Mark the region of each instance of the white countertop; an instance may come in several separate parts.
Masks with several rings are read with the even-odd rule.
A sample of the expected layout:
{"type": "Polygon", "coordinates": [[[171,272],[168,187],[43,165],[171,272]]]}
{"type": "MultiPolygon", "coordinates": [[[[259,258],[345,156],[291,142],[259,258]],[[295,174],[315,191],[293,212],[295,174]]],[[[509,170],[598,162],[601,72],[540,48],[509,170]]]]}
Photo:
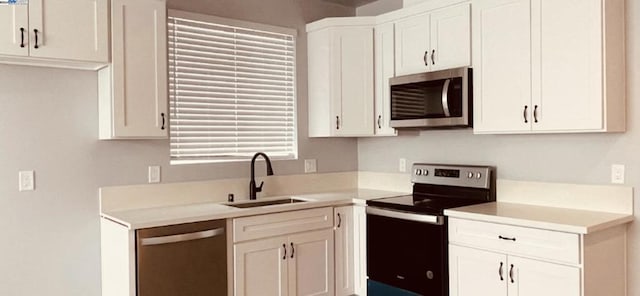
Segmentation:
{"type": "MultiPolygon", "coordinates": [[[[138,229],[193,222],[217,219],[223,219],[272,213],[321,207],[354,204],[365,204],[365,200],[406,195],[406,193],[361,189],[354,190],[311,194],[304,194],[265,198],[261,198],[256,201],[263,201],[286,198],[294,198],[306,200],[308,202],[265,206],[249,208],[237,208],[220,203],[211,202],[162,207],[149,208],[118,211],[105,211],[101,213],[102,217],[114,221],[131,229],[138,229]]],[[[248,201],[239,201],[235,203],[243,203],[248,201]]]]}
{"type": "Polygon", "coordinates": [[[450,217],[528,227],[574,233],[583,234],[591,233],[608,228],[633,221],[633,215],[626,214],[580,210],[571,209],[500,202],[494,202],[469,206],[445,210],[444,214],[450,217]]]}

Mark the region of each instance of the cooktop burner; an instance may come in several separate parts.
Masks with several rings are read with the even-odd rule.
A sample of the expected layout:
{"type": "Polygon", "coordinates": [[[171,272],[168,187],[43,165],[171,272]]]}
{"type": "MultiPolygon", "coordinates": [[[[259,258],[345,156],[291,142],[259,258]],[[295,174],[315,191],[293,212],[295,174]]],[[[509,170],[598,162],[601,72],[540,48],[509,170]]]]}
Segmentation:
{"type": "Polygon", "coordinates": [[[446,209],[470,205],[486,202],[482,200],[450,198],[451,199],[437,198],[433,199],[429,198],[414,197],[413,195],[406,195],[397,197],[385,198],[367,201],[367,205],[393,209],[402,211],[435,215],[443,215],[443,211],[446,209]]]}
{"type": "Polygon", "coordinates": [[[495,200],[491,186],[491,167],[420,164],[414,164],[412,169],[413,195],[408,195],[367,201],[367,205],[371,206],[408,212],[442,216],[445,209],[453,208],[487,202],[495,200]]]}

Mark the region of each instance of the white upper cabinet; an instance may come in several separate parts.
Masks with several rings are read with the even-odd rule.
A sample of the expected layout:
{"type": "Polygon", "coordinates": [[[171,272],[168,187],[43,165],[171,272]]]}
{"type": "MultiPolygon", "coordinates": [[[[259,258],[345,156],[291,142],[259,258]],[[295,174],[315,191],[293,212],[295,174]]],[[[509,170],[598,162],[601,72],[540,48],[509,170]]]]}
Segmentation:
{"type": "Polygon", "coordinates": [[[390,107],[390,90],[389,79],[395,76],[395,65],[394,61],[395,43],[394,24],[390,22],[378,25],[374,29],[374,50],[375,94],[375,104],[374,108],[375,112],[375,136],[397,136],[397,131],[389,126],[391,114],[390,107]]]}
{"type": "Polygon", "coordinates": [[[396,44],[395,49],[395,60],[396,72],[397,76],[423,72],[430,70],[431,60],[430,28],[430,14],[426,13],[420,15],[411,17],[397,21],[395,25],[396,44]]]}
{"type": "Polygon", "coordinates": [[[624,0],[475,0],[473,7],[474,128],[475,133],[518,133],[585,132],[617,132],[625,130],[624,15],[624,0]]]}
{"type": "Polygon", "coordinates": [[[463,4],[405,18],[395,21],[395,32],[396,36],[395,56],[396,76],[460,67],[469,66],[471,52],[470,3],[463,4]]]}
{"type": "Polygon", "coordinates": [[[166,7],[165,0],[112,0],[112,65],[99,71],[100,127],[100,139],[160,139],[168,137],[168,121],[167,104],[168,100],[166,7]]]}
{"type": "Polygon", "coordinates": [[[30,0],[29,5],[29,20],[32,39],[30,55],[36,57],[85,61],[108,62],[108,0],[68,0],[62,1],[40,0],[30,0]]]}
{"type": "Polygon", "coordinates": [[[432,71],[454,68],[469,66],[471,65],[471,27],[470,4],[464,4],[453,7],[439,10],[431,14],[430,22],[432,55],[433,54],[431,69],[432,71]]]}
{"type": "Polygon", "coordinates": [[[348,18],[344,23],[326,26],[320,25],[320,29],[307,25],[309,86],[309,137],[354,136],[372,136],[374,132],[374,104],[373,25],[354,17],[353,24],[348,18]]]}
{"type": "Polygon", "coordinates": [[[109,34],[108,25],[109,21],[108,0],[69,0],[61,1],[39,0],[31,0],[28,4],[4,5],[0,6],[0,62],[9,63],[77,68],[98,69],[109,62],[109,34]]]}
{"type": "Polygon", "coordinates": [[[24,56],[28,56],[29,50],[29,44],[28,5],[0,5],[0,54],[7,55],[24,56]]]}
{"type": "Polygon", "coordinates": [[[532,35],[534,42],[532,49],[533,80],[533,108],[538,110],[533,122],[533,129],[540,131],[571,130],[597,130],[603,128],[603,67],[602,0],[535,0],[532,4],[532,35]]]}
{"type": "Polygon", "coordinates": [[[527,114],[531,100],[531,45],[529,0],[475,0],[473,7],[473,28],[474,128],[474,132],[497,131],[524,131],[529,129],[527,114]]]}

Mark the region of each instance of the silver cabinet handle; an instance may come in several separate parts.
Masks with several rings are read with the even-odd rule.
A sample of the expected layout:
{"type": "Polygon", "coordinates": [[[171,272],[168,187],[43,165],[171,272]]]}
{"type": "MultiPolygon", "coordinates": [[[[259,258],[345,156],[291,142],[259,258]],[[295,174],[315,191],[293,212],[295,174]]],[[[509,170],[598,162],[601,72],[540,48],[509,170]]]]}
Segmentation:
{"type": "Polygon", "coordinates": [[[524,123],[528,123],[528,115],[527,111],[528,109],[528,105],[525,105],[524,108],[523,115],[524,119],[524,123]]]}
{"type": "Polygon", "coordinates": [[[535,124],[536,123],[538,123],[538,105],[535,105],[534,108],[533,115],[535,124]]]}
{"type": "Polygon", "coordinates": [[[423,58],[423,60],[425,64],[425,66],[428,66],[429,65],[428,60],[428,51],[425,51],[423,58]]]}
{"type": "Polygon", "coordinates": [[[161,130],[164,130],[165,128],[165,113],[161,113],[162,123],[161,130]]]}
{"type": "Polygon", "coordinates": [[[200,239],[208,238],[224,234],[225,231],[223,227],[204,231],[189,233],[164,236],[145,238],[141,240],[142,245],[145,246],[165,244],[180,242],[195,240],[200,239]]]}
{"type": "Polygon", "coordinates": [[[378,129],[379,129],[383,128],[381,126],[381,115],[379,115],[377,121],[378,129]]]}
{"type": "Polygon", "coordinates": [[[340,121],[339,116],[336,116],[336,129],[339,130],[340,126],[340,121]]]}
{"type": "Polygon", "coordinates": [[[510,278],[510,282],[513,283],[514,283],[514,278],[513,274],[514,266],[512,263],[510,266],[509,276],[510,278]]]}
{"type": "Polygon", "coordinates": [[[500,280],[503,281],[504,281],[503,272],[503,267],[504,263],[502,262],[500,262],[499,272],[500,280]]]}
{"type": "Polygon", "coordinates": [[[449,117],[451,116],[448,103],[448,91],[451,80],[452,79],[447,79],[444,84],[442,92],[442,104],[445,117],[449,117]]]}
{"type": "Polygon", "coordinates": [[[341,226],[341,221],[342,221],[340,213],[337,213],[338,221],[337,229],[338,228],[342,227],[341,226]]]}
{"type": "Polygon", "coordinates": [[[433,65],[435,65],[435,58],[434,60],[436,50],[434,49],[433,48],[431,55],[432,66],[433,65]]]}

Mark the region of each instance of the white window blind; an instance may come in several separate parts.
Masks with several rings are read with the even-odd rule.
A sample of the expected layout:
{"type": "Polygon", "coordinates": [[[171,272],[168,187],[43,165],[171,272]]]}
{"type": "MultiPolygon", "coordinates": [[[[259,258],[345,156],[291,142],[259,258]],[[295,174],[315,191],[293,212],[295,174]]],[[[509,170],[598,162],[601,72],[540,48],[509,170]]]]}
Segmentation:
{"type": "Polygon", "coordinates": [[[256,29],[256,24],[242,26],[242,22],[195,14],[169,12],[169,36],[170,148],[172,164],[233,161],[250,159],[256,152],[264,152],[274,159],[297,159],[296,113],[295,98],[295,32],[290,29],[268,30],[275,27],[264,26],[265,30],[256,29]]]}

